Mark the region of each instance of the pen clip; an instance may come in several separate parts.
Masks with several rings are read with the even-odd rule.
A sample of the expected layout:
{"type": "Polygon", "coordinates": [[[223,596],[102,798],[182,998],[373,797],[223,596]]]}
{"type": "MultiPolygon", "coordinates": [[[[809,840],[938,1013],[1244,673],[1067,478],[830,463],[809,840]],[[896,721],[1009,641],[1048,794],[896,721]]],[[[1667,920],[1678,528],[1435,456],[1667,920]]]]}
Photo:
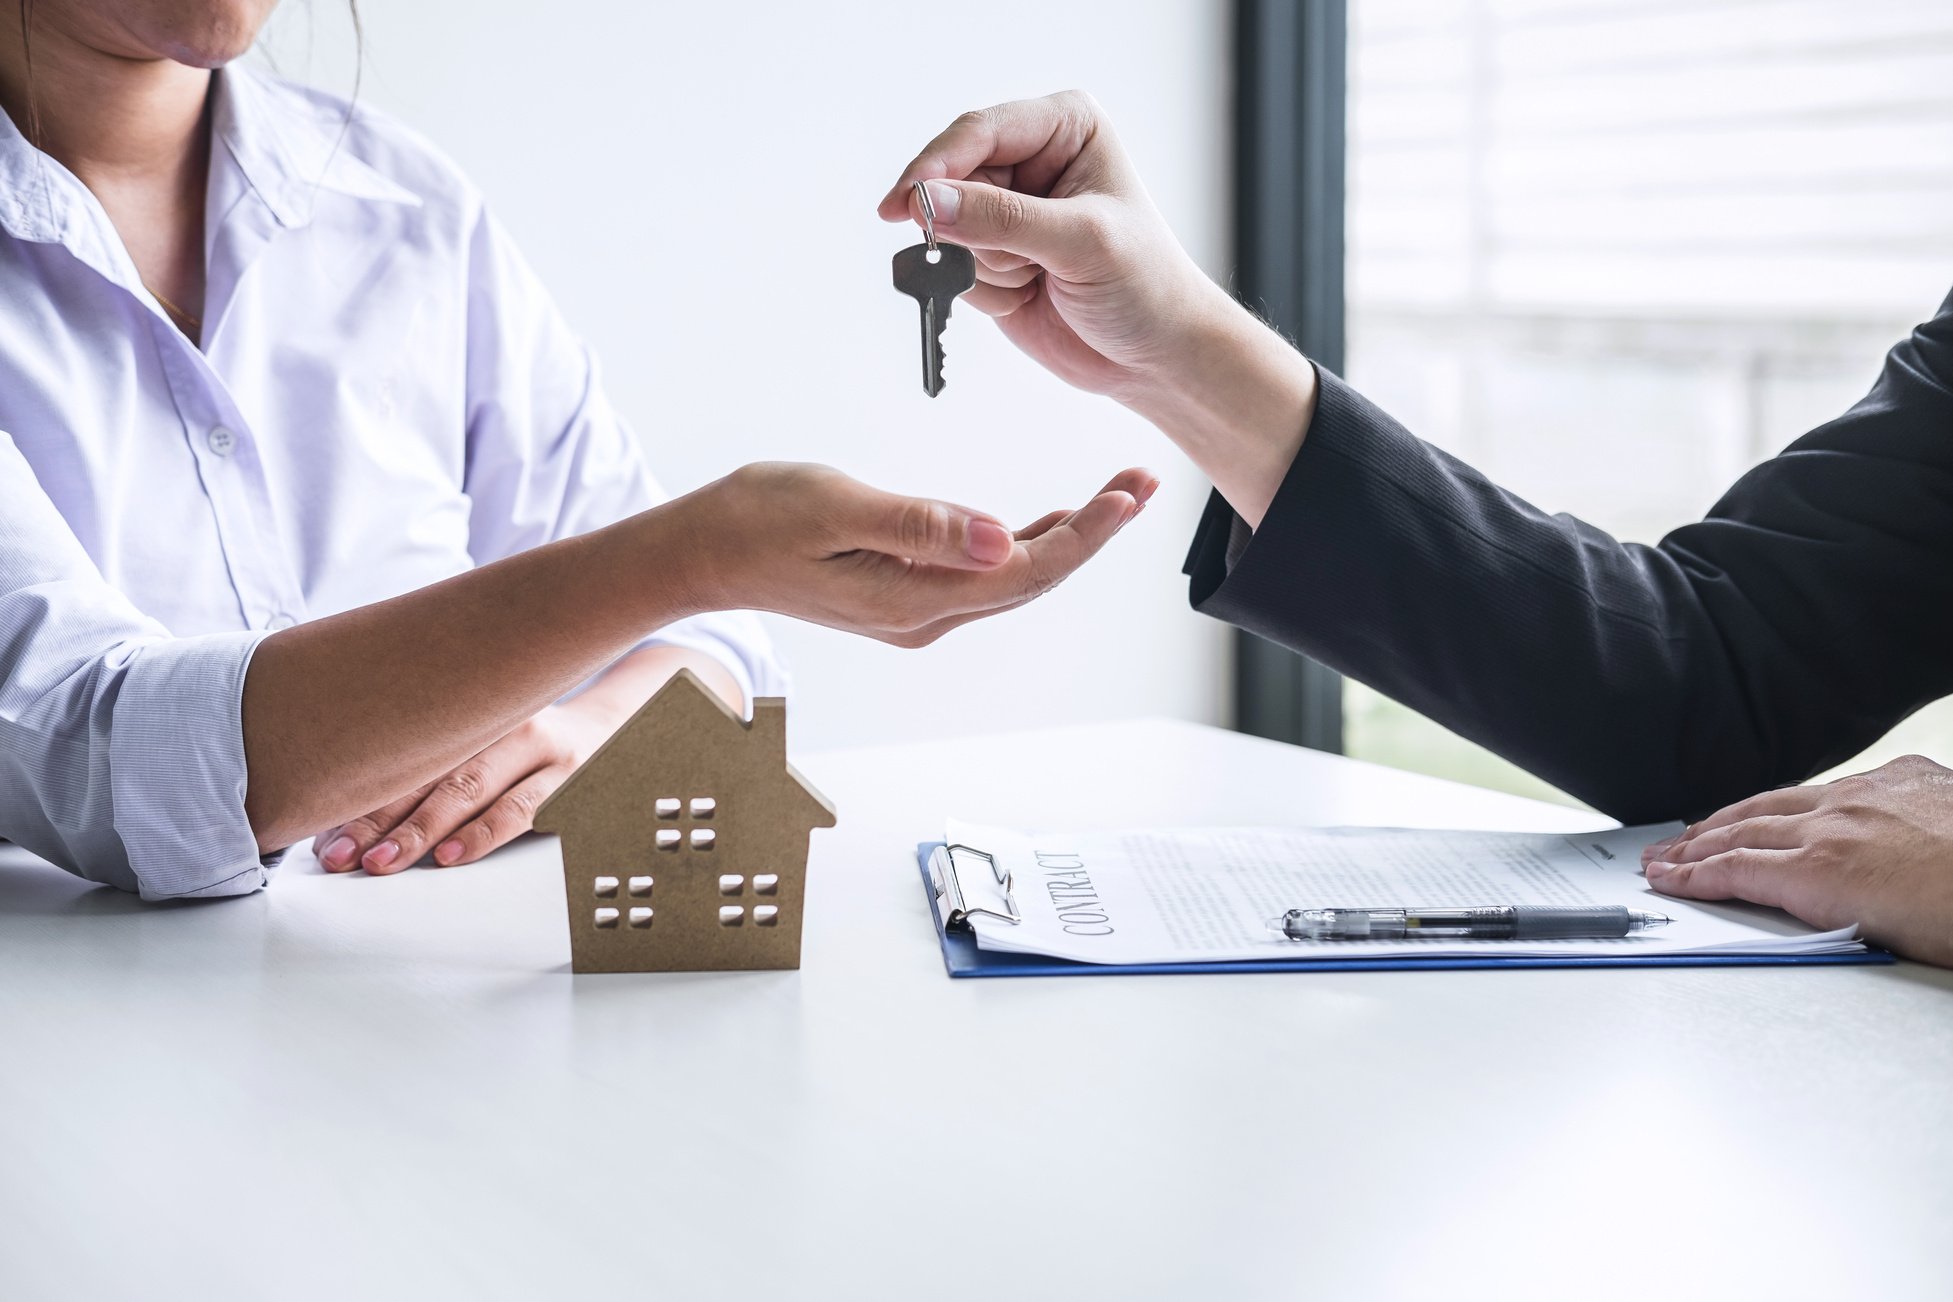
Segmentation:
{"type": "Polygon", "coordinates": [[[1011,872],[999,866],[993,854],[966,845],[952,844],[944,846],[943,862],[946,869],[932,874],[932,883],[937,899],[945,902],[944,926],[967,926],[969,918],[976,915],[990,916],[1014,925],[1022,922],[1014,898],[1014,884],[1011,872]],[[1004,910],[978,905],[972,906],[963,887],[956,855],[958,851],[983,859],[990,867],[992,877],[1001,888],[1004,905],[1004,910]]]}

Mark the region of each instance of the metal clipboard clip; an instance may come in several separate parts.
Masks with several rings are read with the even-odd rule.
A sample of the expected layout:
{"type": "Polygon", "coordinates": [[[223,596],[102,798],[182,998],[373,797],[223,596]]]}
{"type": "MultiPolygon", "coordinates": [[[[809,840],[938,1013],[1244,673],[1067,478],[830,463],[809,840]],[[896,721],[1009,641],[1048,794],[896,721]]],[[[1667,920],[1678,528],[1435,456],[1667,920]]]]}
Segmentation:
{"type": "Polygon", "coordinates": [[[1010,871],[999,867],[993,855],[965,844],[946,845],[932,864],[932,884],[936,898],[942,904],[945,927],[966,926],[973,915],[989,916],[1013,924],[1022,923],[1014,898],[1014,884],[1010,871]],[[1004,906],[1002,910],[981,905],[971,905],[964,889],[956,856],[960,852],[986,861],[995,882],[1001,889],[1004,906]]]}

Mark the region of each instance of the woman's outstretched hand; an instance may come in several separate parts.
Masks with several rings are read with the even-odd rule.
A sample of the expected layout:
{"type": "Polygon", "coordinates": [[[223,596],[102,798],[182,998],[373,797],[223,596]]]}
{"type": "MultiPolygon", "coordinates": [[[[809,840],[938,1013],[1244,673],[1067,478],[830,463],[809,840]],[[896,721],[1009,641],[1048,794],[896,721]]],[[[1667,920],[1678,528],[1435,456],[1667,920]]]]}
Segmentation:
{"type": "Polygon", "coordinates": [[[696,512],[701,524],[688,562],[699,583],[694,602],[702,609],[758,608],[908,647],[923,647],[960,625],[1024,605],[1067,579],[1135,516],[1159,484],[1146,469],[1126,469],[1077,510],[1053,512],[1015,533],[990,514],[944,502],[881,492],[825,466],[766,462],[744,468],[672,505],[696,512]]]}

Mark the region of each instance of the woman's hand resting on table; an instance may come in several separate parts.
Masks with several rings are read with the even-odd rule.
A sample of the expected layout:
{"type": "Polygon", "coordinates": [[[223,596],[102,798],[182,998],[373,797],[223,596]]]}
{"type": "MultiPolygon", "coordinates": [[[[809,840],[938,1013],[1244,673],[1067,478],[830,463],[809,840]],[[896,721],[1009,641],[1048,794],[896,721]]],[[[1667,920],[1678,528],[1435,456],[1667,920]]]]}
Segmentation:
{"type": "Polygon", "coordinates": [[[1733,805],[1642,852],[1649,885],[1668,895],[1703,900],[1739,899],[1781,908],[1814,926],[1827,930],[1857,924],[1866,938],[1918,961],[1953,967],[1953,771],[1920,756],[1906,756],[1872,771],[1825,783],[1772,790],[1733,805]]]}
{"type": "Polygon", "coordinates": [[[314,840],[321,863],[331,873],[362,867],[376,876],[401,871],[431,853],[435,864],[449,866],[472,862],[530,830],[537,807],[635,710],[583,697],[547,708],[440,779],[314,840]]]}
{"type": "MultiPolygon", "coordinates": [[[[907,647],[923,647],[962,624],[1023,605],[1050,590],[1092,557],[1151,497],[1159,481],[1147,470],[1125,470],[1076,511],[1055,511],[1014,533],[989,514],[935,500],[883,493],[820,465],[752,465],[651,513],[666,528],[645,560],[647,573],[684,576],[684,606],[695,611],[742,608],[775,611],[907,647]]],[[[651,646],[628,655],[584,693],[543,710],[445,775],[314,839],[327,871],[397,872],[429,856],[441,867],[472,862],[531,829],[535,809],[680,667],[689,667],[736,704],[739,690],[722,668],[696,653],[651,646]]]]}

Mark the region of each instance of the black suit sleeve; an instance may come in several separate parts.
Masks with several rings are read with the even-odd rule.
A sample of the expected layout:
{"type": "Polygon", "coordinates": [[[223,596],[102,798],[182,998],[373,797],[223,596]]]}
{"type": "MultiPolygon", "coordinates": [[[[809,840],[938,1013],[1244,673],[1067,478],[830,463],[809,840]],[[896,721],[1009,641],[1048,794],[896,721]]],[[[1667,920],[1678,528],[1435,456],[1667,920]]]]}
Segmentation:
{"type": "Polygon", "coordinates": [[[1875,388],[1863,401],[1738,480],[1704,520],[1679,528],[1654,547],[1622,543],[1573,517],[1545,514],[1418,439],[1326,372],[1311,430],[1262,524],[1252,536],[1216,494],[1187,558],[1194,607],[1305,653],[1388,694],[1627,823],[1696,816],[1763,789],[1803,779],[1856,753],[1918,707],[1953,691],[1953,297],[1936,316],[1890,353],[1875,388]]]}

